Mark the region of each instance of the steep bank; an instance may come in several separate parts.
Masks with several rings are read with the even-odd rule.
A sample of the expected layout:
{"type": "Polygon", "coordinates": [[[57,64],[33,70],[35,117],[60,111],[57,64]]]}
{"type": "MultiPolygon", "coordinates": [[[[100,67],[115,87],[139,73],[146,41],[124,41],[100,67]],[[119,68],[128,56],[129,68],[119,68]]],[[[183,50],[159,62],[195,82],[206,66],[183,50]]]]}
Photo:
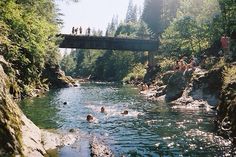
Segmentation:
{"type": "Polygon", "coordinates": [[[221,94],[221,102],[218,106],[217,111],[218,109],[218,120],[217,120],[219,132],[224,136],[233,138],[234,144],[236,144],[236,98],[236,63],[232,63],[232,64],[225,67],[224,72],[224,82],[221,94]]]}
{"type": "Polygon", "coordinates": [[[6,62],[1,62],[0,67],[0,126],[0,156],[18,156],[16,155],[23,156],[42,157],[47,154],[46,150],[50,149],[54,149],[58,146],[73,143],[75,140],[77,135],[73,135],[69,134],[65,135],[61,135],[57,133],[49,133],[45,131],[40,130],[35,124],[26,117],[20,109],[18,105],[14,102],[13,97],[9,92],[12,84],[11,80],[6,74],[3,67],[7,67],[8,63],[6,62]]]}
{"type": "Polygon", "coordinates": [[[22,137],[21,126],[22,128],[21,116],[21,112],[17,104],[12,101],[11,97],[8,92],[9,91],[8,86],[10,82],[9,78],[8,77],[5,73],[1,64],[0,65],[0,82],[1,80],[0,87],[0,134],[1,132],[0,141],[0,146],[1,144],[0,151],[0,156],[13,156],[19,154],[19,155],[23,155],[23,150],[22,145],[23,147],[22,137]]]}
{"type": "Polygon", "coordinates": [[[217,67],[210,70],[202,69],[198,67],[192,71],[181,72],[179,71],[169,71],[163,74],[156,74],[159,76],[157,80],[152,80],[153,84],[149,85],[149,90],[141,92],[153,100],[161,100],[165,101],[171,105],[175,108],[201,110],[217,109],[217,113],[218,113],[216,117],[217,121],[218,132],[222,135],[226,137],[232,137],[232,140],[236,141],[236,116],[235,118],[236,110],[236,68],[235,63],[228,63],[223,66],[217,67]]]}
{"type": "Polygon", "coordinates": [[[47,79],[46,83],[49,84],[49,88],[60,88],[71,87],[76,85],[76,81],[72,78],[70,76],[66,76],[64,72],[60,69],[59,65],[55,64],[47,64],[46,63],[45,68],[43,72],[43,76],[46,80],[47,79]]]}

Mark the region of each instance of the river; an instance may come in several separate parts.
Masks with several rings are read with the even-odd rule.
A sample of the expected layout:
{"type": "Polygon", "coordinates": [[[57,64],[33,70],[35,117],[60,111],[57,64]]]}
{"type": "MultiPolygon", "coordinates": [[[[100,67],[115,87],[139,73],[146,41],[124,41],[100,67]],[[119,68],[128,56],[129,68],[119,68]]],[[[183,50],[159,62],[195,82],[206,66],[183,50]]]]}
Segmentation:
{"type": "Polygon", "coordinates": [[[61,157],[68,157],[79,156],[83,157],[90,156],[88,139],[92,136],[98,136],[103,142],[107,144],[116,156],[121,156],[121,155],[133,157],[146,156],[146,157],[173,156],[199,156],[203,157],[222,156],[230,155],[231,151],[231,142],[217,135],[214,124],[215,111],[197,110],[175,109],[168,105],[160,102],[152,102],[141,96],[136,88],[117,84],[101,83],[84,83],[77,87],[60,89],[48,92],[46,95],[38,98],[32,98],[23,100],[20,105],[24,113],[37,125],[41,128],[50,129],[54,129],[65,132],[71,129],[79,129],[82,135],[82,140],[77,141],[77,147],[62,147],[57,154],[61,157]],[[87,123],[86,116],[91,113],[97,119],[92,123],[87,123]],[[100,107],[105,106],[106,113],[100,113],[100,107]],[[124,110],[128,110],[128,115],[121,115],[124,110]]]}

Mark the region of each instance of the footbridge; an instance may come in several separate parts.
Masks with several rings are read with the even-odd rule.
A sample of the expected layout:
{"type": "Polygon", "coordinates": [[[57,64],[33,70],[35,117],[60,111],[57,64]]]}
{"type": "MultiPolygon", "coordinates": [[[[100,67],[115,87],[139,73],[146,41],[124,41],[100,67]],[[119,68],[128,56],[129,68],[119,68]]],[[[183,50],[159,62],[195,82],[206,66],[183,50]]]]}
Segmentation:
{"type": "Polygon", "coordinates": [[[133,51],[148,51],[149,53],[149,64],[153,64],[154,56],[154,52],[157,51],[159,44],[157,40],[143,39],[137,39],[125,38],[117,37],[97,36],[93,36],[77,35],[63,34],[58,35],[62,38],[62,40],[59,46],[61,48],[66,48],[87,49],[93,49],[114,50],[119,50],[124,51],[122,50],[133,51]]]}

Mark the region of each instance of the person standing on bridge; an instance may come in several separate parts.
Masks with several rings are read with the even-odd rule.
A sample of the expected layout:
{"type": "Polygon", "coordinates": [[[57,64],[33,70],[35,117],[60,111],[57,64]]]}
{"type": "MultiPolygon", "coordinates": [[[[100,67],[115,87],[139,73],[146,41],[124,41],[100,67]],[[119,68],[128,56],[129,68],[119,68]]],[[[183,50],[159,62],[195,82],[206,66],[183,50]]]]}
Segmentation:
{"type": "Polygon", "coordinates": [[[75,33],[77,36],[78,30],[78,28],[75,28],[75,33]]]}
{"type": "Polygon", "coordinates": [[[88,37],[90,34],[90,30],[91,30],[89,26],[87,29],[88,37]]]}
{"type": "Polygon", "coordinates": [[[75,29],[76,28],[72,27],[72,36],[75,32],[75,29]]]}
{"type": "Polygon", "coordinates": [[[82,33],[82,27],[80,25],[79,30],[80,36],[82,33]]]}

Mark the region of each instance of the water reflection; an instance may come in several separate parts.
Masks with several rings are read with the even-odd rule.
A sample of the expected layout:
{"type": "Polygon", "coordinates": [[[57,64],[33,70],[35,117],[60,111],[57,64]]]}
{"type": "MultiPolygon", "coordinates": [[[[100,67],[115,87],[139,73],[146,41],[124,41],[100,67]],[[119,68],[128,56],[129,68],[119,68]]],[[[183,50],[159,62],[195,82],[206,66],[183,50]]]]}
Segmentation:
{"type": "MultiPolygon", "coordinates": [[[[214,111],[179,110],[172,108],[165,104],[154,102],[150,102],[140,96],[137,90],[130,87],[111,84],[83,84],[77,88],[69,88],[63,89],[49,93],[46,97],[23,101],[22,106],[25,113],[38,125],[45,128],[57,128],[60,130],[68,130],[72,128],[77,128],[88,135],[96,135],[109,145],[115,154],[115,156],[119,156],[123,155],[128,156],[223,156],[228,153],[232,153],[231,142],[220,137],[215,134],[213,119],[215,115],[214,111]],[[97,120],[93,123],[87,123],[86,118],[87,114],[92,114],[97,120]],[[103,105],[107,113],[101,113],[100,110],[103,105]],[[120,114],[125,110],[129,111],[127,115],[120,114]],[[63,102],[67,102],[65,105],[63,102]]],[[[61,156],[67,153],[62,151],[61,156]]]]}

